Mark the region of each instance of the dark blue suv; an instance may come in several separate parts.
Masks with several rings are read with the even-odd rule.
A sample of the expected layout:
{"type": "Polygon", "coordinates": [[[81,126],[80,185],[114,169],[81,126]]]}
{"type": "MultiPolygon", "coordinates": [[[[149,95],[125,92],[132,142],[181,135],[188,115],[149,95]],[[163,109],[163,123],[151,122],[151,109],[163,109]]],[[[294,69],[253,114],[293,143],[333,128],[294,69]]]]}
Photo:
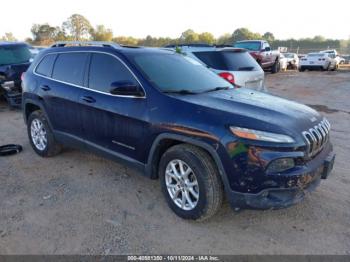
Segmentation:
{"type": "Polygon", "coordinates": [[[58,43],[39,54],[25,75],[23,83],[23,108],[30,142],[37,155],[48,157],[58,154],[63,145],[90,150],[109,158],[123,162],[134,167],[152,179],[160,179],[163,193],[171,209],[179,216],[186,219],[202,220],[211,216],[220,208],[225,194],[233,208],[253,208],[262,209],[287,207],[303,199],[305,192],[314,189],[331,171],[335,158],[329,138],[330,124],[324,117],[309,107],[277,97],[243,88],[237,89],[191,58],[187,58],[172,51],[152,48],[122,46],[109,43],[89,42],[85,43],[58,43]]]}

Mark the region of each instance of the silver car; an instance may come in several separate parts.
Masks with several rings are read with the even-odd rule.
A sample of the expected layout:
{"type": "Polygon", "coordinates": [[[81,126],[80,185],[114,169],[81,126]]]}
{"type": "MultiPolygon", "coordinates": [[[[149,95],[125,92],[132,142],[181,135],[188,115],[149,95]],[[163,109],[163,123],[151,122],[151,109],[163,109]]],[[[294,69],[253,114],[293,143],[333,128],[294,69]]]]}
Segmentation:
{"type": "Polygon", "coordinates": [[[255,60],[245,49],[237,48],[225,48],[207,47],[203,47],[181,46],[180,49],[181,53],[198,61],[220,76],[227,80],[229,82],[237,87],[245,87],[260,90],[265,90],[264,81],[264,72],[255,60]]]}

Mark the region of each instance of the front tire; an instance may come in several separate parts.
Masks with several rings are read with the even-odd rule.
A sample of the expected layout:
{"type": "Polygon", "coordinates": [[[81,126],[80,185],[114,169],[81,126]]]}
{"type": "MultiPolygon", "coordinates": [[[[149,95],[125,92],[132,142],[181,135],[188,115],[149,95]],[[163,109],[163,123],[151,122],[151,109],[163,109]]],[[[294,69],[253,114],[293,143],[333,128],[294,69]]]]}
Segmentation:
{"type": "Polygon", "coordinates": [[[206,151],[194,146],[186,144],[181,144],[172,147],[165,152],[161,158],[159,166],[159,174],[162,191],[170,208],[181,218],[200,221],[206,220],[215,214],[221,207],[223,200],[223,185],[215,163],[206,151]]]}
{"type": "Polygon", "coordinates": [[[274,74],[279,72],[280,70],[280,63],[278,59],[277,59],[271,68],[271,73],[274,74]]]}
{"type": "Polygon", "coordinates": [[[31,113],[28,119],[27,124],[27,131],[30,143],[35,152],[42,157],[50,157],[58,154],[61,150],[61,145],[56,141],[52,132],[49,126],[46,118],[42,111],[38,110],[31,113]]]}

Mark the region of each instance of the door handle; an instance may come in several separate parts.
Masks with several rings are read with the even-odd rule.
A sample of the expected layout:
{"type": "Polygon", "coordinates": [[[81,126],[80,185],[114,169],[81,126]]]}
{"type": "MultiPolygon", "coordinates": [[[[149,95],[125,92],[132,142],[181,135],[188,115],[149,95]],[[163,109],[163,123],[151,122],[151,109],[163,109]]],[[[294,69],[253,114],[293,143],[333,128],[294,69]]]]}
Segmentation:
{"type": "Polygon", "coordinates": [[[95,103],[96,101],[93,97],[87,96],[82,96],[81,99],[82,100],[88,103],[95,103]]]}
{"type": "Polygon", "coordinates": [[[43,85],[39,87],[44,91],[48,91],[52,89],[47,85],[43,85]]]}

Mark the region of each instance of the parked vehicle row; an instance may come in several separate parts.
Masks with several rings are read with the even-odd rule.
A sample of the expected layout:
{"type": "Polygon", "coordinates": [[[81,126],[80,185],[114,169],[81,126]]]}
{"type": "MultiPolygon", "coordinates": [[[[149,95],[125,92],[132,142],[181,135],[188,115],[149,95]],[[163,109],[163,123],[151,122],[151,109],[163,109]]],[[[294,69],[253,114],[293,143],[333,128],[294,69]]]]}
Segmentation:
{"type": "Polygon", "coordinates": [[[23,77],[23,114],[30,142],[35,152],[42,157],[50,157],[58,154],[63,146],[72,146],[91,151],[106,157],[123,162],[141,171],[147,177],[160,180],[162,192],[170,208],[179,216],[185,219],[204,220],[214,215],[220,208],[224,198],[228,199],[233,208],[255,208],[259,209],[282,208],[295,204],[303,199],[306,192],[314,190],[331,172],[335,158],[329,136],[330,124],[325,117],[307,106],[278,97],[244,88],[234,88],[214,70],[209,70],[202,62],[210,64],[212,55],[220,58],[224,65],[236,66],[227,62],[227,57],[236,55],[244,57],[246,53],[236,50],[219,50],[212,54],[190,52],[191,58],[170,50],[153,48],[131,47],[108,43],[69,43],[62,42],[39,53],[23,77]]]}

